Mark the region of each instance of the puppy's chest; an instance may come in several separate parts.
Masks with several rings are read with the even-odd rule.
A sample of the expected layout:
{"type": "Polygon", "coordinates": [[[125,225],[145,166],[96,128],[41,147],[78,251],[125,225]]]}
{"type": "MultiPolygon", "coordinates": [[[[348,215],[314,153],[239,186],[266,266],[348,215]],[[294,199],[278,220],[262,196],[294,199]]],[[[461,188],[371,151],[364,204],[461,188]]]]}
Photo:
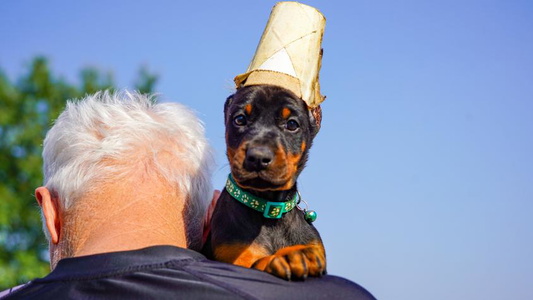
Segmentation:
{"type": "Polygon", "coordinates": [[[273,251],[281,248],[298,244],[305,244],[311,241],[310,240],[309,231],[314,231],[314,227],[305,221],[304,217],[301,211],[296,209],[287,213],[280,219],[274,220],[264,220],[261,229],[261,234],[258,235],[256,241],[265,245],[269,245],[273,251]]]}
{"type": "Polygon", "coordinates": [[[315,232],[314,227],[305,220],[302,212],[297,207],[291,210],[278,219],[269,219],[264,217],[262,213],[251,209],[232,199],[226,194],[221,205],[217,207],[214,218],[224,218],[224,225],[213,229],[218,230],[223,230],[231,235],[234,239],[241,239],[246,236],[251,240],[267,245],[273,249],[277,249],[296,244],[303,244],[308,243],[312,239],[308,232],[315,232]]]}

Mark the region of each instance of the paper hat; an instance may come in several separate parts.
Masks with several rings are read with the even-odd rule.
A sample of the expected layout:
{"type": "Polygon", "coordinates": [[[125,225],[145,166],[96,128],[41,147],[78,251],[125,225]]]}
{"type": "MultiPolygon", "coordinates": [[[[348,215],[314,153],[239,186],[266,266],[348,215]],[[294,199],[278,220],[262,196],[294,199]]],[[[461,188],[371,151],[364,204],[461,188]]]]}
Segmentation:
{"type": "Polygon", "coordinates": [[[252,61],[245,74],[237,75],[234,80],[237,89],[245,86],[263,84],[270,84],[283,87],[293,92],[307,103],[310,108],[318,107],[326,98],[320,93],[319,78],[319,72],[321,67],[322,51],[321,46],[325,25],[325,17],[315,8],[296,2],[282,2],[275,4],[252,61]]]}

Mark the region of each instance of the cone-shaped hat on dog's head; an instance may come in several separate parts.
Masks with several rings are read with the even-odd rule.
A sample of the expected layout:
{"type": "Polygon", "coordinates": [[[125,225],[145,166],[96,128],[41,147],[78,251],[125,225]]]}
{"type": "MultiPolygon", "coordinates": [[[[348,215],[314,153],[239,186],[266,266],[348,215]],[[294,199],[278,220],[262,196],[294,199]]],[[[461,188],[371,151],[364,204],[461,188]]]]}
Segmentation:
{"type": "Polygon", "coordinates": [[[325,18],[319,11],[312,7],[296,2],[280,2],[274,6],[253,59],[246,73],[236,76],[235,81],[237,89],[245,86],[263,84],[268,84],[280,86],[292,91],[299,97],[305,101],[310,108],[316,108],[326,98],[320,94],[319,73],[321,65],[322,53],[321,44],[325,26],[325,18]]]}

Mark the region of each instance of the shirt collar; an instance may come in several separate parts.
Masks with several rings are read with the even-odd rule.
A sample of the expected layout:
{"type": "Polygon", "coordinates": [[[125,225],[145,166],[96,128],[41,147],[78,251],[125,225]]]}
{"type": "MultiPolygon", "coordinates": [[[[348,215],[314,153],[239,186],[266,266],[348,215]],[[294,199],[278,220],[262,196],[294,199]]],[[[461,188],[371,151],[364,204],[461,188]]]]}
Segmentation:
{"type": "Polygon", "coordinates": [[[154,246],[135,250],[114,252],[67,258],[60,260],[55,268],[50,274],[43,278],[34,280],[34,282],[39,282],[57,280],[68,278],[70,279],[84,277],[84,278],[96,275],[101,275],[112,272],[119,272],[122,270],[130,270],[133,268],[139,268],[143,266],[152,266],[158,264],[164,264],[170,261],[178,263],[187,261],[202,260],[207,259],[201,254],[192,250],[171,246],[164,245],[162,246],[154,246]]]}

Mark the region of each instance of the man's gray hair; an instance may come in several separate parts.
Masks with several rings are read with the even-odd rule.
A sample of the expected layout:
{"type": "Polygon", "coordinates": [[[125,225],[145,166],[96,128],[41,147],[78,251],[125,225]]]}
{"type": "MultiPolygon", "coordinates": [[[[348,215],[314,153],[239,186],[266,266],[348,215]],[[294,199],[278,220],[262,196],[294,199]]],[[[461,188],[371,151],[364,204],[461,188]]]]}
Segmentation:
{"type": "Polygon", "coordinates": [[[137,93],[123,92],[114,93],[100,92],[78,101],[69,101],[63,111],[47,134],[43,146],[43,159],[44,185],[58,198],[63,209],[67,210],[75,205],[80,196],[90,191],[91,187],[118,181],[137,171],[141,165],[174,188],[179,189],[179,194],[186,196],[185,213],[186,234],[190,248],[199,249],[201,241],[203,216],[212,194],[211,178],[214,161],[211,149],[205,137],[203,125],[193,112],[184,106],[176,103],[165,103],[155,104],[152,97],[137,93]],[[160,161],[159,157],[164,157],[164,162],[160,161]],[[169,165],[168,161],[176,162],[169,165]]]}

